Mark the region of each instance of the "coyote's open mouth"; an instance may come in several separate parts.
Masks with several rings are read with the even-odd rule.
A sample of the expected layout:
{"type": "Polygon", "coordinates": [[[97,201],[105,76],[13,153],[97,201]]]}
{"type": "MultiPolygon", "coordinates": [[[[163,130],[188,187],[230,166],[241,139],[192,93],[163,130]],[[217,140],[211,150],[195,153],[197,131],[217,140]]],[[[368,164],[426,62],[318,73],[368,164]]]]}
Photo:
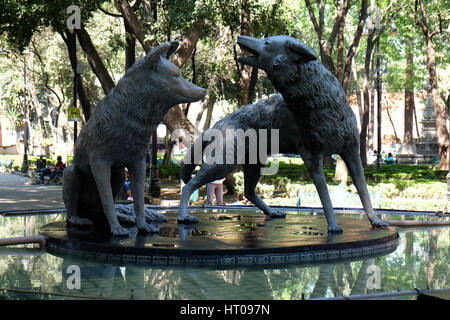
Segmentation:
{"type": "Polygon", "coordinates": [[[258,64],[259,54],[256,50],[252,48],[248,42],[247,38],[243,36],[239,36],[241,37],[238,37],[237,43],[243,51],[249,54],[250,55],[243,55],[238,58],[238,62],[248,65],[258,67],[258,64]]]}

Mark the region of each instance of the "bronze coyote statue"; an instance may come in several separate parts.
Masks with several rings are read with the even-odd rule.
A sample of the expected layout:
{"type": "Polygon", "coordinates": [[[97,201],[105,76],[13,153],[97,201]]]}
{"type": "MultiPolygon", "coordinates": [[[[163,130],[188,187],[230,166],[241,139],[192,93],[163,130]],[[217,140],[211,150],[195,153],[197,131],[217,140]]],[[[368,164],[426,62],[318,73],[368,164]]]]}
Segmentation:
{"type": "MultiPolygon", "coordinates": [[[[146,232],[157,232],[156,226],[146,223],[144,205],[145,153],[149,145],[151,135],[170,108],[178,104],[192,102],[202,99],[206,91],[182,78],[177,67],[166,59],[178,48],[178,42],[172,41],[156,47],[144,57],[134,63],[118,83],[97,106],[88,122],[82,129],[76,143],[73,164],[64,171],[63,197],[67,211],[67,222],[79,226],[93,226],[97,229],[104,229],[116,236],[126,236],[131,232],[119,223],[114,206],[114,202],[124,183],[124,167],[129,169],[137,229],[146,232]]],[[[155,219],[164,220],[163,215],[155,219]]]]}
{"type": "Polygon", "coordinates": [[[280,92],[295,118],[299,131],[300,148],[299,152],[311,175],[321,200],[328,225],[328,232],[342,232],[342,227],[337,224],[329,194],[323,170],[323,157],[332,154],[339,154],[346,164],[357,190],[366,213],[373,227],[388,227],[389,224],[379,219],[373,209],[367,188],[359,152],[359,134],[355,116],[349,105],[342,87],[337,79],[317,58],[314,52],[308,46],[292,37],[280,35],[261,39],[244,36],[238,37],[238,43],[241,48],[249,52],[251,56],[243,56],[238,59],[241,63],[259,68],[265,71],[272,82],[276,90],[280,92]]]}
{"type": "MultiPolygon", "coordinates": [[[[369,220],[374,227],[389,227],[387,223],[378,218],[372,207],[364,176],[359,153],[359,134],[355,116],[348,103],[340,83],[318,60],[314,52],[304,44],[291,37],[285,36],[273,36],[263,40],[241,35],[238,39],[238,44],[252,55],[238,58],[241,63],[260,68],[265,71],[275,87],[281,94],[259,102],[255,105],[250,105],[236,111],[217,123],[213,129],[234,128],[279,128],[280,152],[300,154],[310,172],[322,203],[328,226],[328,231],[332,233],[342,232],[342,228],[336,221],[323,170],[323,157],[332,154],[339,154],[346,163],[369,220]]],[[[181,176],[185,182],[189,181],[184,188],[180,206],[179,221],[196,222],[195,218],[187,214],[187,203],[190,193],[203,184],[224,177],[235,168],[229,164],[211,166],[203,165],[199,172],[190,180],[193,169],[192,156],[188,152],[188,163],[184,164],[181,170],[181,176]]],[[[255,188],[259,178],[259,169],[261,164],[253,165],[246,163],[244,166],[245,196],[270,217],[282,217],[283,215],[266,206],[262,200],[256,195],[255,188]]],[[[194,142],[202,144],[202,151],[209,142],[194,142]]]]}

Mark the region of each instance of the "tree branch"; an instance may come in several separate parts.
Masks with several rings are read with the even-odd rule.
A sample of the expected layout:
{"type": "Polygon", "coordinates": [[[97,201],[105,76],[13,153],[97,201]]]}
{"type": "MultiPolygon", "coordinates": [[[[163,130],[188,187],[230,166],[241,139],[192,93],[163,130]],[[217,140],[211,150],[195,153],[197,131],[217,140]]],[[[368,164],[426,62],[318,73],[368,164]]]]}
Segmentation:
{"type": "Polygon", "coordinates": [[[151,50],[151,46],[149,42],[145,40],[145,36],[144,29],[141,22],[136,15],[133,9],[130,5],[127,0],[115,0],[115,4],[118,9],[122,14],[124,21],[128,26],[129,29],[136,38],[142,45],[146,53],[151,50]]]}
{"type": "Polygon", "coordinates": [[[122,15],[120,14],[116,14],[109,12],[101,7],[102,6],[99,6],[99,10],[107,15],[114,17],[120,17],[121,19],[122,15]]]}
{"type": "Polygon", "coordinates": [[[181,68],[185,64],[192,54],[196,47],[196,45],[202,34],[202,29],[206,22],[205,18],[195,22],[194,22],[189,31],[188,35],[180,44],[176,53],[171,60],[177,67],[181,68]]]}
{"type": "Polygon", "coordinates": [[[310,0],[305,0],[305,3],[307,7],[310,17],[312,23],[316,32],[319,41],[319,45],[321,49],[321,54],[323,53],[322,59],[327,68],[334,74],[335,74],[335,69],[333,61],[331,57],[331,50],[325,41],[323,37],[323,34],[321,29],[318,23],[311,3],[310,0]]]}
{"type": "Polygon", "coordinates": [[[347,56],[344,67],[342,80],[343,84],[344,91],[346,91],[350,82],[350,74],[352,61],[356,53],[356,50],[359,44],[363,30],[364,24],[367,18],[368,0],[363,0],[361,4],[360,17],[356,32],[353,40],[347,52],[347,56]]]}
{"type": "Polygon", "coordinates": [[[90,66],[92,70],[96,75],[100,82],[106,95],[115,85],[115,84],[108,71],[102,61],[96,49],[93,44],[91,39],[87,31],[82,24],[81,29],[76,29],[76,33],[78,37],[79,42],[83,50],[87,57],[90,66]]]}

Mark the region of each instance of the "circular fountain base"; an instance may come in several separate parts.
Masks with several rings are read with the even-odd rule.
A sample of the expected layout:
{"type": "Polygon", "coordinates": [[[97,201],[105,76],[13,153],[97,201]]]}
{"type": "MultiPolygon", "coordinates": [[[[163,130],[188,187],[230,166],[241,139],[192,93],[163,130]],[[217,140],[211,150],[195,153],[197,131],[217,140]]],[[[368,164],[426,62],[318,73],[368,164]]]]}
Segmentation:
{"type": "Polygon", "coordinates": [[[47,250],[56,254],[73,255],[101,260],[152,265],[220,265],[224,266],[243,265],[260,265],[294,263],[311,263],[358,258],[390,253],[398,246],[398,234],[394,228],[373,229],[368,221],[340,217],[336,218],[345,231],[341,234],[327,235],[327,225],[324,215],[287,214],[285,219],[269,219],[261,213],[232,210],[209,211],[201,210],[190,212],[198,217],[199,223],[192,225],[182,225],[177,223],[177,211],[163,211],[167,218],[167,223],[159,223],[160,230],[158,234],[140,234],[132,238],[117,238],[100,232],[83,230],[67,225],[65,221],[58,221],[43,226],[39,232],[47,238],[47,250]]]}

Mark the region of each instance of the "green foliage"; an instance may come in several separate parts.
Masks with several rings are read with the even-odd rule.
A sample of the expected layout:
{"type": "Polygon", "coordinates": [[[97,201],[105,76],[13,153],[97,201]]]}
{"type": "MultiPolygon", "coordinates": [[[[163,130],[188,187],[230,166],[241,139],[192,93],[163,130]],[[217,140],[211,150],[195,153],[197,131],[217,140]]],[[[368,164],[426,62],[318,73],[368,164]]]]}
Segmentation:
{"type": "Polygon", "coordinates": [[[235,180],[235,191],[238,197],[238,198],[242,198],[244,195],[244,176],[242,171],[240,171],[232,174],[235,180]]]}
{"type": "Polygon", "coordinates": [[[38,31],[43,27],[51,26],[57,29],[64,30],[68,16],[66,11],[69,6],[76,5],[80,6],[81,17],[81,21],[88,21],[92,14],[104,0],[49,0],[44,2],[39,0],[20,1],[16,0],[0,0],[0,6],[3,11],[0,22],[0,34],[6,34],[9,44],[21,51],[28,45],[34,33],[38,31]]]}
{"type": "MultiPolygon", "coordinates": [[[[81,19],[110,75],[116,83],[124,73],[125,51],[126,46],[123,19],[109,16],[99,10],[99,6],[117,14],[114,1],[96,0],[60,0],[38,1],[0,0],[0,43],[3,49],[0,59],[0,112],[9,118],[13,128],[17,130],[23,128],[23,57],[20,53],[27,44],[35,54],[34,70],[29,70],[29,76],[34,78],[39,100],[45,112],[56,114],[65,114],[68,106],[73,105],[73,92],[70,66],[66,47],[59,33],[65,33],[68,5],[79,5],[82,13],[81,19]]],[[[219,100],[226,100],[226,105],[236,108],[240,89],[238,69],[242,67],[234,59],[241,53],[235,42],[241,31],[242,1],[238,0],[163,0],[158,2],[157,20],[146,13],[142,1],[136,13],[144,26],[146,36],[153,45],[172,39],[183,40],[194,23],[204,19],[206,23],[201,31],[201,38],[196,47],[195,60],[196,83],[203,87],[209,87],[219,100]]],[[[390,71],[382,77],[389,91],[399,91],[406,87],[422,89],[428,78],[423,34],[414,22],[414,3],[409,1],[398,1],[399,5],[394,7],[389,14],[395,14],[395,23],[399,33],[395,36],[389,36],[390,21],[381,38],[381,52],[390,71]],[[414,78],[405,79],[405,53],[410,46],[414,56],[414,78]]],[[[303,41],[319,53],[318,41],[304,1],[290,0],[251,0],[250,5],[250,25],[252,36],[263,37],[278,34],[290,34],[303,41]]],[[[368,168],[366,175],[369,184],[393,183],[399,191],[407,189],[413,180],[442,179],[442,174],[434,170],[394,172],[383,168],[380,173],[368,168]]],[[[282,160],[278,176],[266,176],[261,179],[262,183],[273,184],[277,190],[290,181],[312,182],[304,165],[291,166],[282,160]]],[[[448,69],[450,64],[448,33],[434,36],[439,80],[442,88],[446,88],[450,82],[448,69]]],[[[79,47],[77,51],[78,60],[85,66],[82,78],[89,100],[94,107],[104,94],[82,51],[79,47]]],[[[443,28],[448,28],[450,0],[425,2],[431,30],[439,28],[439,15],[443,20],[443,28]]],[[[344,38],[345,51],[350,44],[359,18],[360,2],[354,2],[346,19],[344,38]]],[[[325,0],[323,20],[325,40],[330,35],[340,1],[325,0]]],[[[264,72],[260,71],[256,87],[257,99],[273,93],[274,89],[264,72]]],[[[357,51],[356,60],[357,70],[363,69],[366,40],[362,39],[357,51]]],[[[193,63],[189,59],[181,71],[184,77],[193,81],[193,63]]],[[[37,134],[42,134],[37,127],[37,116],[34,108],[30,108],[32,127],[37,134]]],[[[54,136],[62,132],[69,133],[67,121],[60,121],[58,133],[46,130],[54,136]]],[[[326,169],[325,174],[329,184],[333,184],[334,170],[326,169]]],[[[391,1],[381,0],[376,2],[383,13],[391,1]]],[[[42,146],[53,146],[52,138],[38,139],[42,146]]],[[[169,169],[162,169],[164,175],[179,175],[169,169]]],[[[316,17],[319,16],[317,2],[312,1],[316,17]]],[[[142,48],[137,44],[137,57],[143,54],[142,48]]],[[[337,50],[333,50],[333,60],[337,55],[337,50]]],[[[27,101],[31,100],[28,92],[27,101]]]]}
{"type": "MultiPolygon", "coordinates": [[[[168,165],[166,166],[162,165],[158,165],[158,168],[160,177],[171,177],[176,179],[180,179],[180,173],[181,165],[168,165]]],[[[148,165],[148,168],[150,168],[150,165],[148,165]]]]}
{"type": "Polygon", "coordinates": [[[365,169],[365,173],[366,181],[370,184],[374,184],[382,182],[389,182],[397,184],[402,190],[412,181],[416,182],[437,181],[444,181],[445,177],[448,172],[443,170],[438,170],[430,165],[403,165],[398,164],[394,165],[385,165],[378,171],[373,165],[365,169]]]}
{"type": "Polygon", "coordinates": [[[271,185],[259,183],[256,188],[256,191],[261,198],[266,199],[272,198],[273,195],[275,190],[275,186],[273,185],[271,185]]]}

